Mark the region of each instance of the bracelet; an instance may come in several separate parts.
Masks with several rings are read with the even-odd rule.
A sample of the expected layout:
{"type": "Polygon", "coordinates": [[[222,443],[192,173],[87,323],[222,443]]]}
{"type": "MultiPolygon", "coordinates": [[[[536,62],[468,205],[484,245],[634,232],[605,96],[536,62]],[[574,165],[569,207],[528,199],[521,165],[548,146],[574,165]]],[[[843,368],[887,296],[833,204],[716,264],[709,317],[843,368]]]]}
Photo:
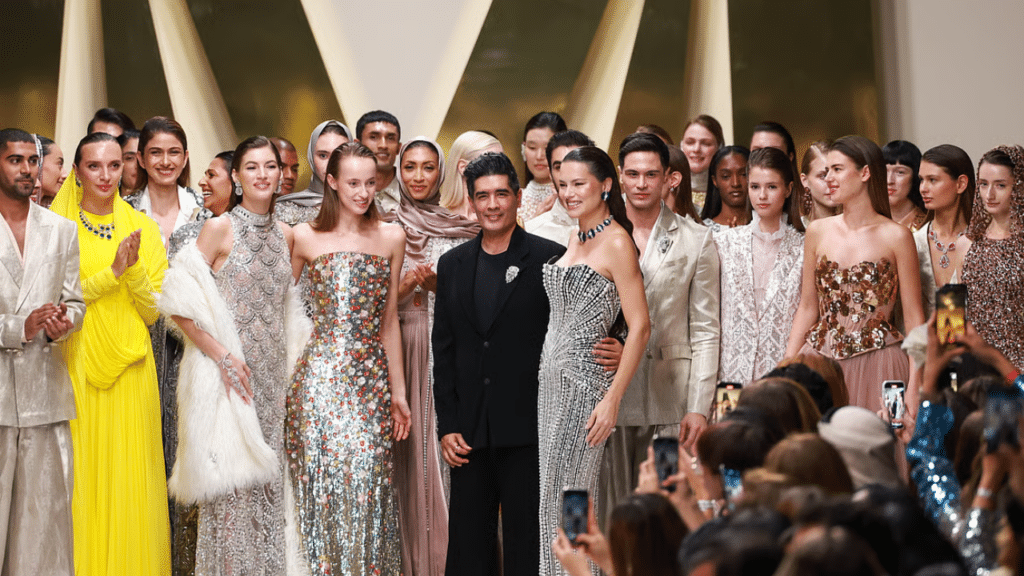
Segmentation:
{"type": "Polygon", "coordinates": [[[218,366],[226,369],[230,369],[233,364],[230,358],[230,352],[227,352],[220,361],[216,362],[218,366]]]}
{"type": "Polygon", "coordinates": [[[1005,375],[1006,380],[1009,384],[1013,385],[1017,379],[1021,374],[1018,369],[1015,369],[1005,375]]]}
{"type": "Polygon", "coordinates": [[[706,500],[698,500],[698,506],[701,511],[707,511],[715,509],[715,501],[710,499],[706,500]]]}
{"type": "Polygon", "coordinates": [[[993,500],[993,494],[992,490],[982,487],[978,487],[976,491],[976,496],[989,499],[989,500],[993,500]]]}

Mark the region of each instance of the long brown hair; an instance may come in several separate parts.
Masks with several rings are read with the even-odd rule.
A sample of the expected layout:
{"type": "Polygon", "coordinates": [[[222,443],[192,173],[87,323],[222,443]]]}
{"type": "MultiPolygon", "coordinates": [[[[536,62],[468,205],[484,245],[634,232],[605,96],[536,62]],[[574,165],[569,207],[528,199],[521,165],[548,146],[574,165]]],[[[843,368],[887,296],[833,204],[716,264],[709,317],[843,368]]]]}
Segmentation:
{"type": "MultiPolygon", "coordinates": [[[[174,136],[181,144],[183,151],[188,152],[187,138],[183,128],[179,123],[170,118],[162,116],[156,116],[147,120],[139,134],[138,155],[144,157],[146,146],[157,134],[165,133],[174,136]]],[[[190,179],[190,161],[186,160],[181,173],[176,182],[178,186],[187,187],[190,179]]],[[[148,184],[148,169],[139,170],[135,190],[143,190],[148,184]]]]}
{"type": "Polygon", "coordinates": [[[609,517],[608,539],[613,567],[616,574],[640,574],[658,576],[675,576],[681,573],[676,559],[677,551],[688,531],[673,505],[664,497],[658,494],[637,494],[628,497],[616,505],[609,517]]]}
{"type": "MultiPolygon", "coordinates": [[[[342,161],[346,158],[365,158],[376,161],[374,153],[366,146],[358,142],[348,142],[337,147],[332,153],[327,164],[324,181],[324,193],[320,211],[317,216],[311,224],[312,229],[319,231],[328,231],[334,228],[338,221],[340,206],[340,202],[337,190],[329,185],[327,181],[327,175],[333,175],[336,180],[340,179],[340,170],[342,161]]],[[[376,221],[379,217],[375,203],[371,202],[364,216],[367,220],[376,221]]]]}
{"type": "MultiPolygon", "coordinates": [[[[231,162],[229,166],[232,173],[240,172],[245,154],[252,150],[264,148],[270,148],[274,154],[276,161],[279,167],[281,163],[279,152],[275,145],[266,137],[257,135],[249,137],[240,143],[232,154],[231,162]]],[[[240,185],[233,177],[231,178],[233,187],[232,192],[229,197],[228,205],[226,211],[229,211],[239,204],[242,198],[240,193],[234,193],[241,190],[240,185]]],[[[270,209],[271,215],[274,210],[276,202],[271,202],[270,209]]]]}
{"type": "Polygon", "coordinates": [[[790,187],[790,194],[784,199],[783,212],[788,216],[789,224],[799,232],[805,231],[801,218],[799,202],[795,199],[801,195],[794,185],[795,178],[792,161],[784,152],[778,149],[769,147],[752,151],[748,160],[747,168],[748,172],[748,191],[749,189],[749,173],[751,168],[756,167],[773,171],[778,174],[786,185],[790,187]]]}
{"type": "Polygon", "coordinates": [[[858,169],[868,166],[869,172],[868,191],[872,208],[879,214],[891,219],[891,211],[888,199],[886,166],[881,150],[876,143],[860,135],[849,135],[838,139],[829,147],[829,151],[840,152],[851,160],[858,169]]]}

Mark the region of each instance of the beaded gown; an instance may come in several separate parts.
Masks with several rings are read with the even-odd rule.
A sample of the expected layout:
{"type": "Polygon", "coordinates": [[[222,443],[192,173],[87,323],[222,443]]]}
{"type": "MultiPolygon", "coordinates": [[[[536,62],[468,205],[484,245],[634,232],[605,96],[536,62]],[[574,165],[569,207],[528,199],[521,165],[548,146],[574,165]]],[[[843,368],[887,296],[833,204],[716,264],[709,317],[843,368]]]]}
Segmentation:
{"type": "Polygon", "coordinates": [[[864,261],[845,268],[821,255],[814,270],[819,313],[819,320],[809,331],[801,353],[816,353],[836,360],[842,368],[849,394],[850,404],[860,406],[875,412],[881,409],[881,383],[885,380],[900,380],[906,382],[909,377],[909,360],[899,346],[903,337],[894,324],[894,310],[900,294],[897,270],[894,263],[884,257],[878,262],[864,261]]]}
{"type": "Polygon", "coordinates": [[[1024,271],[1024,255],[1019,251],[1017,239],[994,240],[989,238],[981,238],[973,243],[964,260],[962,279],[968,287],[967,316],[981,337],[1000,351],[1019,370],[1024,370],[1024,271]]]}
{"type": "MultiPolygon", "coordinates": [[[[283,464],[284,395],[288,372],[285,356],[285,306],[287,290],[292,281],[289,249],[285,237],[270,214],[257,215],[238,205],[229,214],[234,242],[231,251],[223,266],[214,275],[215,283],[230,308],[242,345],[244,360],[252,372],[250,380],[255,408],[263,436],[269,446],[277,452],[283,464]]],[[[277,576],[284,574],[284,518],[283,474],[273,482],[200,504],[195,573],[199,576],[214,575],[254,575],[277,576]]]]}
{"type": "Polygon", "coordinates": [[[310,266],[310,299],[313,303],[313,334],[298,362],[288,395],[285,434],[288,477],[293,496],[293,509],[304,566],[314,576],[333,574],[359,575],[366,574],[398,575],[403,570],[397,505],[392,482],[393,443],[391,423],[388,360],[379,334],[391,275],[389,261],[381,256],[350,252],[336,252],[319,256],[310,266]]]}
{"type": "MultiPolygon", "coordinates": [[[[595,360],[592,351],[597,342],[608,335],[620,312],[620,302],[614,283],[583,263],[566,267],[547,264],[543,266],[543,281],[550,305],[549,323],[540,362],[538,402],[538,432],[540,463],[540,552],[539,575],[564,574],[549,545],[560,525],[561,497],[564,488],[587,489],[592,502],[600,502],[598,483],[604,446],[590,447],[586,441],[586,423],[595,407],[604,397],[611,385],[613,374],[604,370],[595,360]]],[[[596,566],[591,565],[592,573],[597,574],[596,566]]]]}

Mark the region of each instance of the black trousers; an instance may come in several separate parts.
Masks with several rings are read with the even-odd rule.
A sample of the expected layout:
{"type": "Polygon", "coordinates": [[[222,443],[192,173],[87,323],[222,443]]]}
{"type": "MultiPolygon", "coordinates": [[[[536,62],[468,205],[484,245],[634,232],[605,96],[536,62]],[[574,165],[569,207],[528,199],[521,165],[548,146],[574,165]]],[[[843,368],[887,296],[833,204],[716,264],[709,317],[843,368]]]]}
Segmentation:
{"type": "Polygon", "coordinates": [[[504,576],[537,575],[539,561],[539,461],[538,446],[474,449],[468,457],[469,463],[451,469],[451,491],[449,517],[449,540],[445,576],[489,576],[497,573],[497,533],[499,504],[501,509],[504,576]]]}

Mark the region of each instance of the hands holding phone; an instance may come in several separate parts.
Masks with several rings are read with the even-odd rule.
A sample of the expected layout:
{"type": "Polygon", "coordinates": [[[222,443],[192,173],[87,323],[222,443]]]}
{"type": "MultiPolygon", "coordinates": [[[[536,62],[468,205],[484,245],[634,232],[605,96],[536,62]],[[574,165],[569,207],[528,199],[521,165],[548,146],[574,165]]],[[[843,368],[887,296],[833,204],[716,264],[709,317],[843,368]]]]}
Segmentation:
{"type": "Polygon", "coordinates": [[[599,529],[594,512],[593,501],[588,502],[587,525],[587,531],[577,535],[575,545],[570,541],[564,529],[560,527],[557,535],[552,544],[552,550],[567,573],[573,576],[587,576],[591,574],[587,560],[592,561],[600,567],[602,571],[609,574],[613,572],[609,543],[599,529]]]}

